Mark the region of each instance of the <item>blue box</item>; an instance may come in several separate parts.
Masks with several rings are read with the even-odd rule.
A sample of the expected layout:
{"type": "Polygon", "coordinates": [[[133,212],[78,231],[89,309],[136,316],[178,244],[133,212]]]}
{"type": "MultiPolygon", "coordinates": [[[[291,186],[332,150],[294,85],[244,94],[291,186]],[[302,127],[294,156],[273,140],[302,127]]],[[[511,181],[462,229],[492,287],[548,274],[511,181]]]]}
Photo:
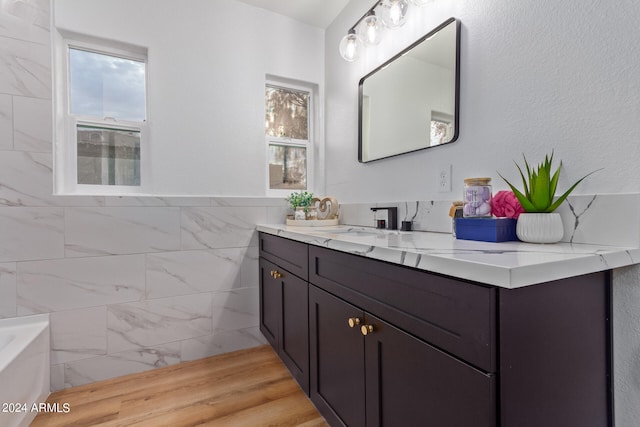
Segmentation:
{"type": "Polygon", "coordinates": [[[455,218],[456,228],[456,239],[471,240],[491,242],[517,241],[516,228],[516,220],[509,218],[455,218]]]}

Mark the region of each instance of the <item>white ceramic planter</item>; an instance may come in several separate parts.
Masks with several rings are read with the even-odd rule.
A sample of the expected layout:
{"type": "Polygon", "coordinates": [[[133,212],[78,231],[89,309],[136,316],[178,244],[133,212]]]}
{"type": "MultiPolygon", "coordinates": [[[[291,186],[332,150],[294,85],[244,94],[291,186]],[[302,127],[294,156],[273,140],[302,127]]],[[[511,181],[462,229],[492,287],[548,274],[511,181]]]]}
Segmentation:
{"type": "Polygon", "coordinates": [[[304,207],[296,207],[294,214],[294,219],[297,220],[306,220],[306,214],[304,211],[304,207]]]}
{"type": "Polygon", "coordinates": [[[523,213],[518,217],[516,229],[516,235],[521,241],[531,243],[555,243],[560,241],[564,234],[563,224],[560,214],[556,213],[523,213]]]}

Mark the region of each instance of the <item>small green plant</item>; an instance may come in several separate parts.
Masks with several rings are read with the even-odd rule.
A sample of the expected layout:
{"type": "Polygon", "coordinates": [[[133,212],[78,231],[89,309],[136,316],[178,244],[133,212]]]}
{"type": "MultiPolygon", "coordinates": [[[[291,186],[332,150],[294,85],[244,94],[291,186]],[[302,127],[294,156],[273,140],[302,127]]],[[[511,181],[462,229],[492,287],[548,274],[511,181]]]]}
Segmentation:
{"type": "Polygon", "coordinates": [[[577,186],[581,182],[587,177],[597,171],[593,171],[583,177],[576,182],[564,193],[554,201],[560,170],[562,166],[562,161],[555,172],[551,174],[551,166],[553,159],[553,150],[550,156],[546,155],[544,162],[538,165],[537,170],[531,169],[524,155],[523,156],[527,175],[525,176],[521,167],[516,163],[522,179],[524,188],[524,193],[520,191],[498,172],[498,174],[509,186],[526,212],[531,213],[549,213],[557,209],[568,196],[577,186]]]}
{"type": "Polygon", "coordinates": [[[305,213],[308,212],[308,208],[312,205],[313,193],[305,192],[294,193],[290,194],[286,200],[289,202],[294,211],[298,207],[303,207],[305,213]]]}

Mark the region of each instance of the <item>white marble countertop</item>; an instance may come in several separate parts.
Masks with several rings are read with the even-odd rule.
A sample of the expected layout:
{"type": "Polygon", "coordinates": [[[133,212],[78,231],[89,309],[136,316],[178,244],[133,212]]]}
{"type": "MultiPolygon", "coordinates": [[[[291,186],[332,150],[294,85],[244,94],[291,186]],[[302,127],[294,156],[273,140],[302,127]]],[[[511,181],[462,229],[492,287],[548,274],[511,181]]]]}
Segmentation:
{"type": "Polygon", "coordinates": [[[386,230],[364,227],[341,226],[327,227],[296,227],[279,224],[257,225],[258,231],[340,251],[359,255],[419,269],[506,288],[516,288],[559,279],[632,265],[640,262],[640,248],[618,247],[613,246],[561,243],[541,245],[518,242],[494,243],[454,239],[451,234],[415,231],[409,232],[386,230]]]}

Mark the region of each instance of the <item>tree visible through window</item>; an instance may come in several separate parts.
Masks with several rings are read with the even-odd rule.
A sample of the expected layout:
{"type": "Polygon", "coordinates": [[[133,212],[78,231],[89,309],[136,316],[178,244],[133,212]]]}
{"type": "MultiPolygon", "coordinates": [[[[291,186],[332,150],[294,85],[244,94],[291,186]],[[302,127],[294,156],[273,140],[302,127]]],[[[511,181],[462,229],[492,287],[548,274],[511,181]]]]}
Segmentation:
{"type": "Polygon", "coordinates": [[[307,188],[307,169],[310,126],[309,122],[310,106],[310,93],[306,91],[270,85],[266,85],[265,94],[265,131],[268,146],[269,178],[269,189],[302,190],[307,188]]]}
{"type": "Polygon", "coordinates": [[[430,136],[430,145],[433,146],[446,143],[451,141],[454,132],[453,127],[453,116],[451,115],[434,111],[431,111],[430,136]]]}
{"type": "Polygon", "coordinates": [[[266,88],[266,135],[270,136],[283,137],[301,140],[308,140],[308,113],[309,93],[290,89],[276,87],[267,85],[266,88]]]}

